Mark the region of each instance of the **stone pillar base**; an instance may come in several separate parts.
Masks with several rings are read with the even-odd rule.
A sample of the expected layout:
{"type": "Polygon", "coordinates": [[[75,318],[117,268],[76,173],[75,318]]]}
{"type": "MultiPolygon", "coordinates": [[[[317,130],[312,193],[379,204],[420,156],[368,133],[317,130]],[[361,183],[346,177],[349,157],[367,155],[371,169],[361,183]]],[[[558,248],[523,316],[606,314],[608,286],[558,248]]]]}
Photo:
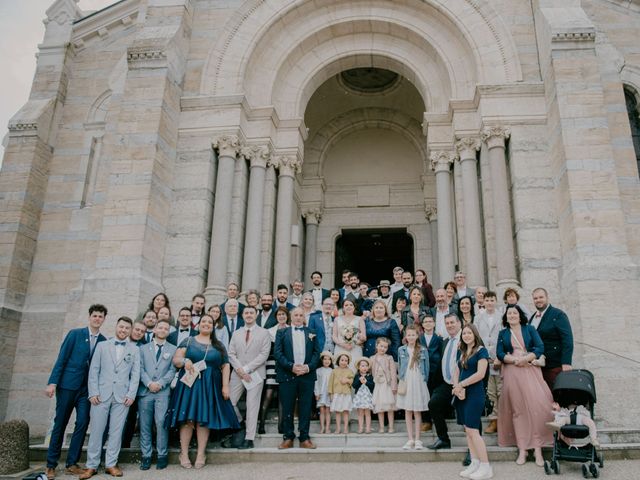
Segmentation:
{"type": "Polygon", "coordinates": [[[207,309],[211,305],[223,303],[226,295],[226,286],[209,286],[204,290],[203,295],[205,296],[207,309]]]}

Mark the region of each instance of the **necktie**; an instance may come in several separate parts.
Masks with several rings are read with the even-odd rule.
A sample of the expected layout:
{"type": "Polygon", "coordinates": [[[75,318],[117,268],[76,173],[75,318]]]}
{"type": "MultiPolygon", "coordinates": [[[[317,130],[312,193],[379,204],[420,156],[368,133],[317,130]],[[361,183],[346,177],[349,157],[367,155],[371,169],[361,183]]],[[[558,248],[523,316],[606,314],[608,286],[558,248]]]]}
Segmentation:
{"type": "Polygon", "coordinates": [[[161,344],[156,344],[157,348],[156,355],[156,362],[158,361],[161,355],[161,353],[163,345],[161,344]]]}
{"type": "Polygon", "coordinates": [[[445,380],[447,383],[451,383],[451,354],[454,349],[453,347],[454,343],[454,338],[450,338],[450,339],[447,346],[447,353],[445,357],[445,376],[446,376],[445,380]]]}
{"type": "Polygon", "coordinates": [[[404,295],[405,293],[405,298],[408,299],[409,297],[409,291],[406,289],[405,288],[404,295]]]}
{"type": "Polygon", "coordinates": [[[146,341],[147,343],[150,342],[152,334],[152,332],[146,332],[146,341]]]}
{"type": "Polygon", "coordinates": [[[124,341],[115,341],[115,345],[118,346],[125,346],[126,344],[126,342],[124,341]]]}
{"type": "Polygon", "coordinates": [[[304,327],[294,327],[295,331],[303,331],[304,329],[304,327]]]}
{"type": "Polygon", "coordinates": [[[248,329],[246,329],[245,339],[245,343],[248,343],[250,338],[250,330],[248,329]]]}
{"type": "Polygon", "coordinates": [[[235,320],[236,319],[232,318],[230,324],[230,330],[232,334],[235,330],[235,320]]]}
{"type": "Polygon", "coordinates": [[[94,351],[97,341],[97,336],[95,335],[90,335],[90,355],[92,355],[94,351]]]}

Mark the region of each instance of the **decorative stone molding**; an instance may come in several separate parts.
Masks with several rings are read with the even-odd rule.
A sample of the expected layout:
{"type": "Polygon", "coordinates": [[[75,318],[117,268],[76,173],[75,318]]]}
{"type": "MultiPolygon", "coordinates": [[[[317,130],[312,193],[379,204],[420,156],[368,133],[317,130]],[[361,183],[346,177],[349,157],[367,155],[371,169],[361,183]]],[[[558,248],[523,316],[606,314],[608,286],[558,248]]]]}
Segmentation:
{"type": "Polygon", "coordinates": [[[293,177],[296,174],[301,172],[302,168],[302,163],[296,155],[280,155],[275,158],[273,164],[279,171],[279,176],[289,176],[293,177]]]}
{"type": "Polygon", "coordinates": [[[269,163],[271,156],[271,151],[269,145],[248,145],[241,148],[240,153],[244,158],[250,160],[251,167],[257,166],[258,167],[266,168],[269,163]]]}
{"type": "Polygon", "coordinates": [[[430,158],[431,164],[431,169],[436,173],[444,171],[450,172],[451,166],[458,157],[458,155],[451,151],[445,150],[443,151],[437,151],[431,152],[430,158]]]}
{"type": "Polygon", "coordinates": [[[437,221],[437,207],[432,205],[429,205],[425,207],[425,216],[428,222],[430,223],[436,221],[437,221]]]}
{"type": "Polygon", "coordinates": [[[220,156],[236,157],[240,150],[240,141],[236,135],[227,135],[225,134],[213,140],[212,145],[215,150],[217,150],[220,156]]]}
{"type": "Polygon", "coordinates": [[[319,208],[313,208],[307,209],[302,211],[302,215],[306,220],[307,224],[312,224],[316,225],[320,223],[322,216],[322,209],[318,207],[319,208]]]}
{"type": "Polygon", "coordinates": [[[157,47],[129,47],[127,50],[127,61],[130,69],[155,68],[163,68],[167,66],[167,55],[165,50],[157,47]]]}
{"type": "Polygon", "coordinates": [[[596,34],[595,30],[583,30],[585,31],[561,32],[554,32],[552,35],[552,42],[593,42],[596,38],[596,34]]]}
{"type": "Polygon", "coordinates": [[[486,143],[489,149],[499,147],[504,148],[506,139],[510,138],[510,130],[506,127],[495,125],[493,126],[488,126],[484,128],[481,135],[482,141],[486,143]]]}
{"type": "Polygon", "coordinates": [[[467,160],[476,160],[476,152],[480,150],[481,146],[481,142],[479,138],[472,136],[466,137],[459,137],[459,138],[455,145],[457,151],[459,155],[459,159],[457,159],[461,162],[467,160]]]}

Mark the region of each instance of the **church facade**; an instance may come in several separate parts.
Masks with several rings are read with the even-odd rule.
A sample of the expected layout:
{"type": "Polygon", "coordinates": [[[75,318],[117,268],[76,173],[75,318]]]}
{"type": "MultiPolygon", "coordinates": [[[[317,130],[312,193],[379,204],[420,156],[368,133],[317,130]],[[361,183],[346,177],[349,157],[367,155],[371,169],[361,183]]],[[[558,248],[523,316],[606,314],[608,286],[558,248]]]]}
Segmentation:
{"type": "Polygon", "coordinates": [[[108,306],[107,332],[119,315],[136,316],[157,292],[166,291],[174,308],[189,304],[192,294],[204,291],[208,304],[222,300],[227,282],[237,281],[243,290],[267,291],[319,269],[330,287],[342,268],[357,268],[370,283],[390,278],[393,264],[426,269],[434,286],[451,279],[456,268],[466,272],[469,286],[520,287],[526,303],[533,288],[544,285],[552,303],[569,313],[576,340],[575,365],[592,370],[597,377],[602,416],[611,424],[622,424],[640,411],[627,401],[640,395],[633,364],[602,350],[639,360],[640,312],[640,204],[638,116],[640,112],[640,1],[628,0],[122,0],[98,12],[81,12],[75,0],[58,0],[48,9],[30,99],[11,120],[0,179],[0,359],[0,418],[27,418],[35,435],[45,434],[53,405],[42,393],[64,332],[86,324],[88,305],[98,302],[108,306]]]}

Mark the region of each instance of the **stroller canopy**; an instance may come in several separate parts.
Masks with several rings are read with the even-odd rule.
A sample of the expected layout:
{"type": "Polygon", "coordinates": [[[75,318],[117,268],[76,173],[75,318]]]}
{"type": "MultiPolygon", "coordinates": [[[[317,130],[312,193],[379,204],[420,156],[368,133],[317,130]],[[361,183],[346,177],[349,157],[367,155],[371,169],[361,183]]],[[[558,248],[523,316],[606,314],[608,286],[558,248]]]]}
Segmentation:
{"type": "Polygon", "coordinates": [[[571,404],[582,405],[593,405],[597,402],[595,384],[593,374],[587,370],[573,370],[571,371],[561,372],[556,379],[552,393],[555,401],[562,406],[565,407],[571,404]]]}

